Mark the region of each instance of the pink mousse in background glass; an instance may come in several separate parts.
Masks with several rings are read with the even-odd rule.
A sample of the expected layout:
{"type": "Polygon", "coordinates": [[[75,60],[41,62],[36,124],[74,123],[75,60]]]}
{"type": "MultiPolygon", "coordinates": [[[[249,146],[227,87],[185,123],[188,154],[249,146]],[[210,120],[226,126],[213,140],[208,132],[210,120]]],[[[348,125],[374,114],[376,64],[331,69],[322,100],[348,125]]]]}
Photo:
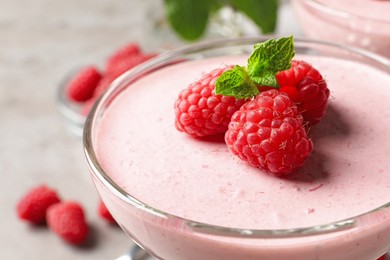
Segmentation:
{"type": "Polygon", "coordinates": [[[384,254],[390,246],[390,142],[388,135],[390,124],[390,66],[388,60],[375,55],[331,44],[306,40],[295,40],[296,58],[306,60],[319,70],[327,81],[331,94],[329,109],[324,119],[310,130],[315,149],[303,167],[287,178],[277,178],[250,166],[232,155],[222,140],[218,138],[194,139],[175,129],[173,105],[180,91],[204,73],[218,67],[233,64],[245,64],[254,44],[266,40],[262,38],[244,38],[200,43],[164,54],[126,73],[116,80],[94,107],[87,119],[84,131],[84,148],[93,181],[106,206],[126,233],[150,254],[160,259],[193,259],[224,260],[228,259],[307,260],[366,260],[375,259],[384,254]]]}
{"type": "Polygon", "coordinates": [[[313,39],[333,42],[347,45],[351,45],[377,53],[390,58],[390,1],[386,0],[292,0],[292,2],[296,15],[305,35],[313,39]]]}

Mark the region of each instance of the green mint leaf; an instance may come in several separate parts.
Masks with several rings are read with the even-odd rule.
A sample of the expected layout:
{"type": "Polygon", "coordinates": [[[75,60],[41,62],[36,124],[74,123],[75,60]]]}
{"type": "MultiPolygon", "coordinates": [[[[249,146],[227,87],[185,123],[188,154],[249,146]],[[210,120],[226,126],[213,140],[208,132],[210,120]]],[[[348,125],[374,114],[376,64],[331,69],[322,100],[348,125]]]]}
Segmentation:
{"type": "Polygon", "coordinates": [[[230,70],[226,71],[217,79],[216,84],[216,94],[227,96],[233,96],[238,99],[250,98],[257,95],[259,91],[257,87],[250,79],[247,73],[246,68],[237,65],[230,70]]]}
{"type": "Polygon", "coordinates": [[[279,86],[274,73],[265,73],[260,77],[256,77],[256,76],[251,78],[253,81],[262,86],[267,86],[275,88],[279,88],[279,86]]]}
{"type": "Polygon", "coordinates": [[[262,85],[267,85],[273,87],[278,87],[276,79],[270,79],[277,74],[277,72],[289,69],[291,66],[291,60],[295,54],[293,40],[293,36],[289,36],[291,37],[287,37],[276,39],[271,39],[261,43],[259,43],[254,46],[254,50],[248,60],[248,73],[250,78],[256,83],[262,85]]]}
{"type": "Polygon", "coordinates": [[[263,33],[270,33],[274,32],[276,26],[278,5],[278,0],[229,0],[230,4],[236,9],[240,11],[246,15],[252,20],[253,20],[256,25],[260,27],[263,33]]]}
{"type": "Polygon", "coordinates": [[[210,10],[212,6],[212,1],[208,0],[165,0],[165,9],[166,15],[171,26],[177,34],[185,40],[191,41],[200,38],[204,33],[207,26],[210,10]]]}

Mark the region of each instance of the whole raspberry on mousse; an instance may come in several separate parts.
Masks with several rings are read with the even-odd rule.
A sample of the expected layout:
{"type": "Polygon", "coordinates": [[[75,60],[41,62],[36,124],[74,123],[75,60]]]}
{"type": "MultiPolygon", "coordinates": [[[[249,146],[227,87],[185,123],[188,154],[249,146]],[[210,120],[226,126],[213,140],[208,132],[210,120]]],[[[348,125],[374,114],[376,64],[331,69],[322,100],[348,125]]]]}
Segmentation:
{"type": "Polygon", "coordinates": [[[48,209],[46,218],[49,228],[56,233],[56,234],[69,243],[77,245],[83,243],[86,239],[88,235],[89,229],[88,225],[86,221],[83,209],[80,204],[76,202],[69,201],[59,203],[52,206],[48,209]]]}
{"type": "Polygon", "coordinates": [[[55,190],[43,184],[33,188],[24,195],[20,200],[17,205],[17,213],[20,219],[25,220],[33,224],[40,224],[45,222],[46,218],[46,213],[49,207],[55,204],[60,202],[60,198],[55,190]]]}
{"type": "Polygon", "coordinates": [[[230,150],[236,155],[251,165],[262,169],[275,175],[280,176],[287,174],[302,166],[313,149],[312,141],[308,137],[304,127],[302,118],[296,106],[286,94],[275,89],[262,92],[252,100],[243,105],[232,117],[228,130],[225,136],[225,140],[230,150]]]}
{"type": "Polygon", "coordinates": [[[318,124],[324,115],[327,109],[330,92],[325,81],[319,71],[305,61],[299,60],[292,60],[290,69],[277,73],[276,76],[277,81],[280,87],[280,91],[287,93],[297,106],[300,113],[302,114],[305,121],[306,121],[311,125],[318,124]]]}
{"type": "Polygon", "coordinates": [[[235,97],[218,95],[215,92],[215,83],[218,77],[224,72],[229,70],[234,66],[226,66],[228,67],[218,68],[213,70],[205,74],[198,80],[192,83],[180,93],[174,105],[175,113],[175,124],[177,129],[194,137],[199,137],[223,133],[227,130],[227,127],[234,112],[238,110],[245,101],[244,99],[236,99],[235,97]]]}

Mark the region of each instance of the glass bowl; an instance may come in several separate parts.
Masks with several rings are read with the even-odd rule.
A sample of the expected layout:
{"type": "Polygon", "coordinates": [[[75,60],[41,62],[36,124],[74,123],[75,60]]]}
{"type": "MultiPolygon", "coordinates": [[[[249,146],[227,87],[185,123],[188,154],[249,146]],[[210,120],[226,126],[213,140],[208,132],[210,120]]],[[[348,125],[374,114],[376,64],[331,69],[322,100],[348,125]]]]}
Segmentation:
{"type": "Polygon", "coordinates": [[[60,82],[56,89],[55,98],[57,107],[62,117],[65,126],[69,131],[69,132],[78,137],[82,137],[84,125],[86,118],[86,116],[81,113],[82,108],[82,104],[80,104],[73,102],[67,97],[66,92],[68,83],[76,73],[77,73],[78,69],[74,69],[66,74],[60,82]]]}
{"type": "MultiPolygon", "coordinates": [[[[364,10],[364,15],[355,10],[362,3],[355,3],[351,8],[351,1],[338,1],[337,5],[317,0],[292,0],[292,4],[299,22],[306,37],[309,37],[314,39],[334,42],[346,45],[351,45],[375,52],[384,56],[390,58],[390,25],[389,12],[382,12],[385,16],[378,16],[375,10],[369,10],[370,6],[377,5],[386,5],[388,10],[390,7],[389,1],[365,1],[364,10]]],[[[381,9],[385,10],[386,6],[381,9]]]]}
{"type": "MultiPolygon", "coordinates": [[[[106,110],[122,92],[143,77],[170,65],[191,60],[222,56],[230,54],[250,54],[253,44],[266,40],[266,38],[252,37],[254,38],[226,39],[199,43],[163,54],[152,60],[131,70],[119,77],[97,101],[88,116],[85,124],[83,140],[86,159],[90,168],[92,179],[100,196],[117,222],[133,241],[153,256],[162,259],[265,259],[269,260],[284,259],[295,259],[357,260],[376,259],[387,251],[390,245],[390,202],[357,216],[352,216],[335,222],[312,226],[283,229],[254,229],[234,228],[203,223],[180,217],[147,204],[127,192],[110,177],[110,173],[103,169],[97,156],[95,148],[100,121],[106,110]],[[368,244],[367,241],[376,241],[368,244]]],[[[357,60],[386,72],[390,72],[390,66],[388,60],[367,52],[334,44],[299,39],[295,41],[296,53],[302,54],[334,56],[352,60],[357,60]]]]}

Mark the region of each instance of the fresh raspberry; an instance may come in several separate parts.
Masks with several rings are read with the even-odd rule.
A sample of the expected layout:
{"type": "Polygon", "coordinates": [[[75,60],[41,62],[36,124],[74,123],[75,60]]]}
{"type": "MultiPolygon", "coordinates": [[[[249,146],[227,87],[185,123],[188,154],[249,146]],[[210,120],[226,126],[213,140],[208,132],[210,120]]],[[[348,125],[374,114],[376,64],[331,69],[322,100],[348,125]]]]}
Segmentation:
{"type": "Polygon", "coordinates": [[[313,148],[312,142],[307,136],[306,130],[303,126],[303,120],[296,106],[286,94],[274,89],[262,92],[252,100],[246,103],[232,116],[228,130],[225,135],[225,140],[228,146],[233,153],[253,166],[263,169],[277,176],[281,176],[286,175],[303,165],[313,148]]]}
{"type": "Polygon", "coordinates": [[[75,102],[83,102],[89,99],[93,96],[94,91],[98,84],[102,76],[98,70],[93,66],[87,66],[78,71],[78,72],[70,81],[67,86],[67,97],[71,100],[75,102]]]}
{"type": "Polygon", "coordinates": [[[108,210],[103,201],[100,201],[98,209],[98,212],[101,217],[110,223],[116,224],[116,221],[112,216],[110,212],[108,210]]]}
{"type": "Polygon", "coordinates": [[[302,114],[305,121],[312,125],[317,124],[325,114],[328,104],[330,92],[325,81],[319,71],[306,62],[298,60],[293,60],[290,69],[277,73],[276,78],[280,87],[280,91],[288,94],[293,101],[298,106],[298,111],[302,114]]]}
{"type": "Polygon", "coordinates": [[[387,259],[386,254],[382,256],[377,259],[378,260],[386,260],[387,259]]]}
{"type": "Polygon", "coordinates": [[[125,72],[146,61],[156,56],[156,54],[136,54],[138,55],[133,55],[126,58],[125,59],[121,59],[112,64],[111,65],[111,66],[106,68],[106,73],[109,77],[114,78],[118,77],[119,76],[125,72]]]}
{"type": "Polygon", "coordinates": [[[198,80],[192,83],[180,93],[174,105],[176,118],[175,122],[176,128],[180,131],[185,132],[194,137],[199,137],[223,133],[226,131],[232,115],[244,104],[246,100],[239,100],[233,97],[229,96],[215,95],[215,83],[218,77],[224,72],[234,67],[232,66],[227,66],[227,67],[215,69],[204,75],[198,80]]]}
{"type": "Polygon", "coordinates": [[[95,90],[93,94],[93,96],[97,98],[98,97],[104,93],[104,92],[115,79],[117,77],[114,77],[110,75],[105,75],[101,80],[95,90]]]}
{"type": "Polygon", "coordinates": [[[155,54],[147,54],[149,55],[139,54],[140,55],[135,54],[134,56],[116,63],[116,64],[112,65],[111,70],[106,73],[99,82],[97,86],[94,90],[93,96],[83,104],[81,111],[81,115],[87,116],[94,103],[99,96],[103,94],[113,81],[119,76],[128,70],[155,56],[155,54]]]}
{"type": "Polygon", "coordinates": [[[76,202],[61,202],[50,207],[47,212],[47,221],[49,228],[66,241],[72,244],[80,244],[86,240],[88,233],[89,229],[85,219],[84,212],[80,204],[76,202]]]}
{"type": "Polygon", "coordinates": [[[80,114],[84,116],[88,116],[89,113],[94,104],[98,98],[102,95],[112,82],[115,78],[111,76],[107,75],[104,75],[100,81],[98,85],[95,89],[92,97],[82,104],[80,112],[80,114]]]}
{"type": "Polygon", "coordinates": [[[25,220],[34,224],[39,224],[45,222],[47,209],[52,205],[60,202],[60,199],[56,192],[52,189],[43,184],[32,189],[26,194],[20,200],[17,205],[17,213],[20,219],[25,220]]]}
{"type": "Polygon", "coordinates": [[[122,46],[113,52],[106,60],[106,71],[111,71],[112,67],[116,67],[116,64],[133,56],[139,55],[141,52],[139,45],[135,43],[129,43],[123,46],[122,46]]]}

